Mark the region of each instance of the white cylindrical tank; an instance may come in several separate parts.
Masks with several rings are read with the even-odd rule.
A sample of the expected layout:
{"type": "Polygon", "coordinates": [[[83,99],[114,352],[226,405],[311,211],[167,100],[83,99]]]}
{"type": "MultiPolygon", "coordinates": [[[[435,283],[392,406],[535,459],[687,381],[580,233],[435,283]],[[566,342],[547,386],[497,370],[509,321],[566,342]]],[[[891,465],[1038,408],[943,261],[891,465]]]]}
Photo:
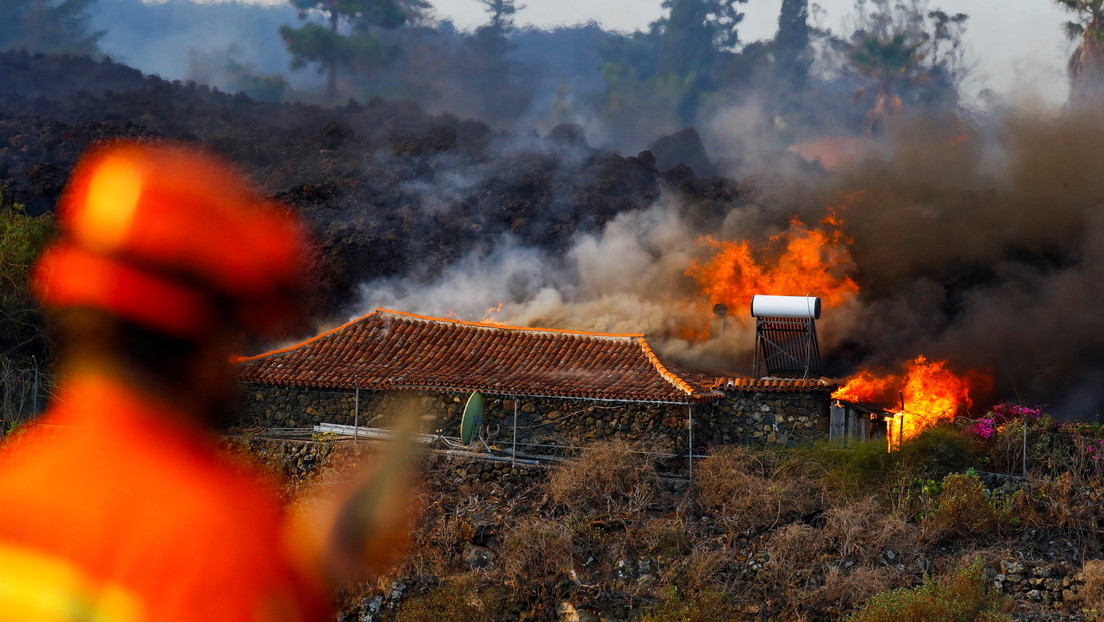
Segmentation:
{"type": "Polygon", "coordinates": [[[751,307],[751,316],[756,317],[799,318],[806,318],[819,319],[821,312],[821,302],[819,297],[791,296],[765,295],[754,295],[751,307]]]}

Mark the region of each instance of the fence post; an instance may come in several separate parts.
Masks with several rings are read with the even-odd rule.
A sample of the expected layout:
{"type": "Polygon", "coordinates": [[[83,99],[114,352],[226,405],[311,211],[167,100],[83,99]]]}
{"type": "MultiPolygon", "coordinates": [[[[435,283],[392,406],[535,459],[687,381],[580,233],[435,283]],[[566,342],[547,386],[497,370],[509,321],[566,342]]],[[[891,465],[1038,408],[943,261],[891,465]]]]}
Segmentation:
{"type": "Polygon", "coordinates": [[[39,371],[37,363],[37,358],[32,354],[32,359],[34,370],[33,395],[32,396],[32,416],[37,416],[39,411],[38,406],[39,382],[39,371]]]}
{"type": "Polygon", "coordinates": [[[359,437],[359,378],[355,376],[354,380],[355,384],[354,401],[354,447],[358,447],[359,437]]]}
{"type": "Polygon", "coordinates": [[[517,422],[519,405],[518,404],[518,397],[515,392],[513,402],[514,407],[513,412],[513,425],[512,452],[511,461],[516,464],[516,453],[517,431],[518,427],[517,422]]]}
{"type": "Polygon", "coordinates": [[[693,479],[693,409],[692,405],[688,403],[688,443],[689,477],[693,479]]]}
{"type": "Polygon", "coordinates": [[[1028,421],[1026,416],[1021,415],[1021,420],[1023,424],[1023,461],[1022,472],[1025,479],[1027,478],[1028,445],[1027,441],[1028,437],[1027,430],[1028,432],[1028,421]]]}

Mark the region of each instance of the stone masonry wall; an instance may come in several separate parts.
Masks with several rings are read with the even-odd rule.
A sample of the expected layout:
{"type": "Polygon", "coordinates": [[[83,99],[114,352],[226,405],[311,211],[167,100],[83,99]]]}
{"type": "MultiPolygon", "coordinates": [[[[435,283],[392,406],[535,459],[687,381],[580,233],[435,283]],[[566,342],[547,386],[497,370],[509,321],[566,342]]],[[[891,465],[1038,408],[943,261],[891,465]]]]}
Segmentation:
{"type": "Polygon", "coordinates": [[[756,447],[797,446],[828,438],[830,397],[827,393],[796,392],[729,392],[725,398],[704,407],[703,425],[694,432],[702,437],[694,446],[712,446],[735,444],[756,447]]]}
{"type": "MultiPolygon", "coordinates": [[[[682,456],[688,452],[689,405],[519,397],[517,407],[517,450],[528,453],[547,453],[563,446],[576,446],[606,439],[623,438],[639,442],[652,451],[682,456]]],[[[755,392],[732,392],[714,403],[692,405],[694,450],[698,455],[717,445],[734,444],[749,446],[793,446],[828,436],[828,396],[822,393],[755,392]]],[[[240,409],[242,426],[306,428],[322,422],[353,425],[356,402],[352,391],[326,391],[252,384],[245,387],[240,409]]],[[[457,436],[468,393],[409,391],[384,392],[360,391],[359,420],[360,426],[383,427],[391,415],[405,408],[416,408],[421,414],[424,431],[457,436]]],[[[513,440],[515,403],[512,396],[484,395],[483,436],[488,443],[508,446],[513,440]]]]}

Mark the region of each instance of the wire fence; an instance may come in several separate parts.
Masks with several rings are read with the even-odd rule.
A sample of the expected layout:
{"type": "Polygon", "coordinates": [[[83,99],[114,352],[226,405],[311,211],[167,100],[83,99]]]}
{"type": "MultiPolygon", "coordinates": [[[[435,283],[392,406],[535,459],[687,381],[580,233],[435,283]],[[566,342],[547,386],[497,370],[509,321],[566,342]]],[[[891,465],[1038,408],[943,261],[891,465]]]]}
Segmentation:
{"type": "Polygon", "coordinates": [[[18,360],[7,357],[0,357],[0,434],[5,434],[19,425],[35,417],[44,410],[50,398],[52,390],[52,379],[41,370],[39,363],[34,357],[28,360],[18,360]]]}
{"type": "MultiPolygon", "coordinates": [[[[693,437],[686,432],[693,421],[688,405],[619,404],[507,395],[486,395],[482,421],[470,446],[462,445],[459,440],[461,417],[468,393],[341,391],[259,385],[246,385],[243,390],[243,401],[239,409],[239,420],[241,428],[275,436],[317,436],[327,431],[313,427],[322,423],[363,428],[389,428],[396,415],[413,409],[422,422],[421,433],[440,437],[433,445],[452,450],[478,452],[511,459],[563,460],[578,456],[588,448],[615,439],[631,442],[637,452],[662,461],[696,459],[707,453],[703,447],[688,448],[693,437]]],[[[330,431],[343,435],[348,431],[330,431]]]]}

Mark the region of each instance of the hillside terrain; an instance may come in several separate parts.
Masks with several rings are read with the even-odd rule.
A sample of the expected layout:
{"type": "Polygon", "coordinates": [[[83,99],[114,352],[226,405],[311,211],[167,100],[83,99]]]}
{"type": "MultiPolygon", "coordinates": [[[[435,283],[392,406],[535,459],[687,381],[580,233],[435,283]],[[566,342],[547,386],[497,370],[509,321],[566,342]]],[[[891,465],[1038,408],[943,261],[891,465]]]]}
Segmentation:
{"type": "MultiPolygon", "coordinates": [[[[880,443],[750,452],[729,446],[695,462],[692,477],[681,461],[657,461],[623,440],[594,446],[564,462],[542,464],[498,462],[431,454],[424,459],[423,511],[410,561],[389,575],[345,590],[341,620],[554,620],[561,621],[850,620],[857,622],[900,620],[1097,620],[1104,597],[1099,462],[1094,456],[1101,443],[1081,435],[1090,432],[1042,417],[1029,419],[1027,478],[1022,477],[1021,447],[1024,419],[1011,421],[1002,432],[984,438],[968,425],[944,425],[928,430],[892,454],[880,443]]],[[[338,440],[282,441],[240,436],[236,442],[288,478],[287,494],[292,500],[345,478],[366,454],[338,440]]]]}
{"type": "Polygon", "coordinates": [[[33,215],[51,210],[77,157],[91,144],[114,138],[169,139],[201,144],[238,164],[270,195],[296,209],[312,228],[319,249],[319,316],[340,316],[359,282],[397,274],[430,274],[467,253],[491,248],[506,233],[527,246],[561,251],[575,234],[595,230],[620,213],[652,204],[665,186],[674,188],[717,217],[741,195],[737,183],[719,178],[699,178],[681,161],[709,163],[696,133],[657,143],[653,151],[627,157],[589,147],[579,127],[559,125],[548,136],[504,134],[476,121],[426,113],[413,103],[372,101],[331,108],[297,104],[262,103],[190,83],[170,82],[144,75],[124,65],[78,57],[37,55],[11,51],[0,54],[0,185],[33,215]]]}

